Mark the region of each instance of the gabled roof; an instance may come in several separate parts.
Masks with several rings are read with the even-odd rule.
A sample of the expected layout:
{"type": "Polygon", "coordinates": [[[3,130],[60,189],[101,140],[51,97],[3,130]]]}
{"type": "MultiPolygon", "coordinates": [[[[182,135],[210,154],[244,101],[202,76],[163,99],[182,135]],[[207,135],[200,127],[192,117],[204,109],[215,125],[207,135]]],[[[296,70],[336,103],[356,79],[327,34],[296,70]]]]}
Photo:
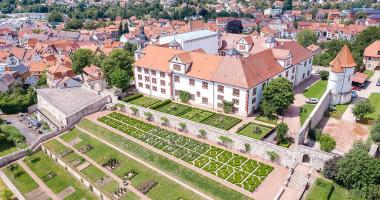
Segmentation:
{"type": "Polygon", "coordinates": [[[333,72],[339,73],[343,72],[343,68],[349,68],[356,67],[357,65],[355,62],[351,52],[348,46],[346,45],[344,45],[340,52],[338,54],[333,61],[330,62],[331,70],[333,72]]]}
{"type": "Polygon", "coordinates": [[[380,57],[379,50],[380,52],[380,40],[378,40],[374,42],[367,47],[364,52],[364,56],[369,57],[378,57],[376,58],[380,57]]]}

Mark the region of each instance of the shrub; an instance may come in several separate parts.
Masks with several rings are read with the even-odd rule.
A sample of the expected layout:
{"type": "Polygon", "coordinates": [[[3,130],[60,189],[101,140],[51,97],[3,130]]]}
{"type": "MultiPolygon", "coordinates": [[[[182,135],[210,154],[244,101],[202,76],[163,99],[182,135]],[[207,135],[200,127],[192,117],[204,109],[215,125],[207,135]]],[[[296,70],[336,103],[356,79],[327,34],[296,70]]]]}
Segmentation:
{"type": "Polygon", "coordinates": [[[322,80],[327,80],[329,76],[329,71],[323,70],[322,71],[321,70],[319,75],[322,80]]]}
{"type": "Polygon", "coordinates": [[[185,103],[189,103],[188,102],[191,98],[191,94],[189,92],[180,90],[179,93],[179,97],[181,101],[181,102],[185,103]]]}
{"type": "Polygon", "coordinates": [[[168,104],[172,102],[170,99],[167,99],[158,103],[154,104],[151,106],[149,108],[154,110],[158,108],[168,104]]]}
{"type": "Polygon", "coordinates": [[[133,113],[135,116],[137,114],[138,110],[136,107],[130,107],[130,109],[133,113]]]}
{"type": "Polygon", "coordinates": [[[223,103],[223,111],[228,114],[233,112],[233,108],[234,104],[233,102],[229,102],[224,100],[223,103]]]}
{"type": "Polygon", "coordinates": [[[322,172],[323,176],[329,179],[334,180],[335,180],[336,177],[338,172],[337,164],[341,157],[336,156],[326,162],[324,165],[323,171],[322,172]]]}
{"type": "Polygon", "coordinates": [[[352,109],[352,113],[353,113],[357,120],[364,119],[366,115],[374,112],[375,111],[375,107],[373,106],[369,100],[362,100],[364,101],[360,101],[356,102],[352,109]]]}
{"type": "Polygon", "coordinates": [[[227,145],[228,143],[232,143],[233,141],[233,140],[226,136],[219,136],[219,138],[221,141],[223,145],[227,145]]]}
{"type": "Polygon", "coordinates": [[[248,152],[250,152],[251,148],[250,144],[248,143],[245,143],[244,145],[246,154],[248,152]]]}
{"type": "Polygon", "coordinates": [[[207,133],[204,129],[200,129],[199,131],[200,135],[200,137],[205,139],[207,135],[207,133]]]}
{"type": "Polygon", "coordinates": [[[14,114],[20,112],[26,112],[28,107],[32,105],[37,101],[36,99],[36,95],[35,91],[31,88],[25,91],[25,90],[20,87],[16,87],[12,92],[6,93],[0,93],[0,110],[1,110],[5,113],[10,114],[14,114]]]}
{"type": "Polygon", "coordinates": [[[380,142],[380,132],[376,132],[372,133],[371,138],[372,136],[372,140],[376,142],[380,142]]]}
{"type": "Polygon", "coordinates": [[[372,140],[376,142],[380,142],[380,119],[379,119],[377,120],[376,120],[374,125],[372,126],[371,135],[372,140]]]}
{"type": "Polygon", "coordinates": [[[179,125],[181,129],[181,131],[187,130],[186,129],[186,124],[184,123],[179,123],[179,125]]]}
{"type": "Polygon", "coordinates": [[[153,114],[149,112],[145,112],[144,115],[149,122],[151,120],[153,115],[151,115],[153,114]]]}
{"type": "Polygon", "coordinates": [[[285,140],[287,137],[288,128],[287,124],[282,122],[277,125],[275,129],[276,129],[276,136],[277,140],[281,142],[285,140]]]}
{"type": "Polygon", "coordinates": [[[127,102],[137,99],[143,96],[143,94],[139,93],[123,98],[122,101],[127,102]]]}
{"type": "Polygon", "coordinates": [[[335,140],[330,135],[326,134],[320,134],[320,136],[316,138],[318,139],[316,140],[318,140],[320,144],[321,150],[328,152],[330,152],[335,148],[336,144],[335,140]]]}
{"type": "Polygon", "coordinates": [[[163,117],[160,118],[162,123],[162,125],[167,126],[169,122],[168,118],[167,118],[163,116],[163,117]]]}
{"type": "Polygon", "coordinates": [[[276,152],[272,151],[268,151],[265,153],[267,153],[269,157],[272,162],[276,161],[279,157],[279,156],[276,152]]]}

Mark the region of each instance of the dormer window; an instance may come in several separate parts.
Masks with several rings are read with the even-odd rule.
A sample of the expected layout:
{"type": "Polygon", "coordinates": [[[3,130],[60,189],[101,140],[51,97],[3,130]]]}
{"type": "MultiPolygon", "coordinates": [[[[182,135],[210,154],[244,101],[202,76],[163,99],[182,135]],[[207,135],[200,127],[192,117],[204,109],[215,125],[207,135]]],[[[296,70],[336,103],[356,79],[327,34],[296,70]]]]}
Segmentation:
{"type": "Polygon", "coordinates": [[[181,71],[181,66],[177,64],[173,64],[173,69],[176,71],[181,71]]]}

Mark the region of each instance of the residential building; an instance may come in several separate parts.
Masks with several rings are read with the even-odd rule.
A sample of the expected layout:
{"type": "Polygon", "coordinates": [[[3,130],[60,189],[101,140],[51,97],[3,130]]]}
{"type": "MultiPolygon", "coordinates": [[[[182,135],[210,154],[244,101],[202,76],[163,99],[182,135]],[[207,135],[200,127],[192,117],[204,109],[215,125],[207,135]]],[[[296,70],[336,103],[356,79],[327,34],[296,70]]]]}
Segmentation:
{"type": "Polygon", "coordinates": [[[377,40],[368,46],[365,50],[363,56],[363,63],[366,69],[369,70],[379,70],[380,68],[380,40],[377,40]]]}

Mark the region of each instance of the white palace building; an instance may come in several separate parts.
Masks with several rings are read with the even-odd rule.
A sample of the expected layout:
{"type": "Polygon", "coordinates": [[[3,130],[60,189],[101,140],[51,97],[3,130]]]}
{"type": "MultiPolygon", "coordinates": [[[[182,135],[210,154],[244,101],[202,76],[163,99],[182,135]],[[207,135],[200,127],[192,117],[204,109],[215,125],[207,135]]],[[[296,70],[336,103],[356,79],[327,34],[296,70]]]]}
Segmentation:
{"type": "MultiPolygon", "coordinates": [[[[191,51],[186,51],[182,50],[178,42],[172,41],[169,45],[161,46],[146,45],[142,40],[139,44],[140,48],[135,53],[134,73],[137,91],[150,96],[161,98],[179,100],[179,91],[188,91],[191,95],[190,105],[191,104],[216,110],[222,110],[222,103],[224,100],[234,102],[234,113],[243,116],[247,116],[254,112],[258,107],[262,98],[263,87],[271,80],[277,77],[285,77],[295,85],[299,84],[311,76],[313,53],[294,41],[286,40],[278,41],[272,37],[250,36],[233,34],[233,37],[240,37],[240,39],[235,41],[231,46],[238,46],[238,49],[233,48],[227,49],[220,55],[207,54],[200,43],[198,49],[191,51]]],[[[223,36],[219,33],[219,41],[214,44],[220,48],[220,44],[226,43],[226,41],[221,41],[223,36]]],[[[191,34],[193,39],[196,33],[191,34]]]]}

